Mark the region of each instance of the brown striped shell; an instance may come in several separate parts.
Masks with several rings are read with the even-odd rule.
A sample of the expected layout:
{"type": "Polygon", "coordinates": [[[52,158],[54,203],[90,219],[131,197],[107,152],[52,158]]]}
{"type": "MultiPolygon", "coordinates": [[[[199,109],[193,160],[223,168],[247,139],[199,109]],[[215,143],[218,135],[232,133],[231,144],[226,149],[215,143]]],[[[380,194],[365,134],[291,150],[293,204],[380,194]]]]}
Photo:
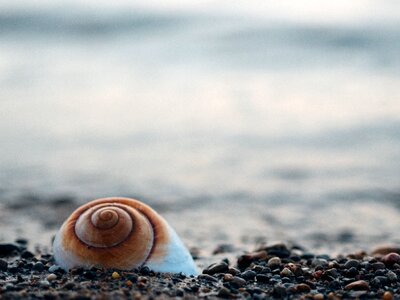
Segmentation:
{"type": "Polygon", "coordinates": [[[83,262],[87,265],[95,265],[107,268],[129,269],[140,266],[150,259],[153,261],[162,260],[165,254],[169,240],[168,227],[165,220],[158,215],[155,211],[148,206],[136,200],[127,198],[102,198],[90,202],[76,209],[66,221],[61,229],[61,241],[64,251],[73,254],[77,260],[83,262]]]}

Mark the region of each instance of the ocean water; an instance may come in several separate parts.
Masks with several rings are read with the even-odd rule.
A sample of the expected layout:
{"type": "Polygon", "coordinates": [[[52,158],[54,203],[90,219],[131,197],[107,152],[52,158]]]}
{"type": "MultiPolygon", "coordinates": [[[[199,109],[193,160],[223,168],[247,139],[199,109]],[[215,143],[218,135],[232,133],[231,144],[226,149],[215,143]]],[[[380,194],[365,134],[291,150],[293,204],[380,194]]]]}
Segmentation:
{"type": "MultiPolygon", "coordinates": [[[[400,205],[400,4],[396,1],[338,1],[322,6],[318,1],[279,1],[258,1],[241,4],[224,1],[201,3],[193,1],[182,4],[177,1],[124,2],[92,1],[87,0],[66,4],[61,1],[1,1],[0,6],[0,203],[0,240],[9,240],[17,235],[33,237],[36,242],[47,244],[61,220],[46,222],[55,213],[46,203],[67,195],[79,203],[99,197],[115,195],[136,197],[155,206],[169,220],[188,245],[208,250],[220,243],[231,243],[239,247],[250,248],[261,240],[291,240],[322,252],[351,251],[358,248],[369,249],[379,243],[399,243],[400,205]]],[[[56,212],[64,217],[71,212],[70,208],[56,212]]]]}

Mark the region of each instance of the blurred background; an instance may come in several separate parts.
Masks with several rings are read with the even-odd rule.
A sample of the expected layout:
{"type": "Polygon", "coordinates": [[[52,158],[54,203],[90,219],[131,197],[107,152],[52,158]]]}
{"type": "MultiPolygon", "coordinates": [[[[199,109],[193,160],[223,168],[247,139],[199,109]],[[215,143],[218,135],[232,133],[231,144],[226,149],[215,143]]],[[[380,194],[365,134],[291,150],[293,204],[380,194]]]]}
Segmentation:
{"type": "Polygon", "coordinates": [[[11,241],[18,237],[30,238],[35,243],[50,245],[50,238],[66,216],[78,205],[94,198],[115,195],[135,197],[152,205],[168,219],[189,246],[200,248],[204,256],[218,244],[224,243],[249,250],[261,240],[290,240],[322,252],[349,251],[360,248],[369,249],[376,244],[400,242],[400,53],[400,1],[394,1],[285,1],[117,1],[2,0],[0,7],[0,241],[11,241]]]}

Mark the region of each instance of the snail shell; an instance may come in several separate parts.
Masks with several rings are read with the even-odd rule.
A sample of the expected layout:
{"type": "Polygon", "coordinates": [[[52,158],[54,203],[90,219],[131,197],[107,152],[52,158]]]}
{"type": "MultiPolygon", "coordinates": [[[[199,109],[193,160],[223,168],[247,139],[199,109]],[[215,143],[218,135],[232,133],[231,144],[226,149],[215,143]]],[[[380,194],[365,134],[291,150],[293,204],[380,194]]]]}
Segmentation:
{"type": "Polygon", "coordinates": [[[113,197],[94,200],[76,209],[64,223],[56,235],[53,246],[54,257],[57,264],[66,270],[76,267],[82,267],[89,268],[93,266],[129,270],[145,265],[157,272],[181,272],[191,276],[197,274],[196,267],[189,252],[170,225],[157,213],[153,209],[137,200],[126,198],[117,198],[113,197]]]}

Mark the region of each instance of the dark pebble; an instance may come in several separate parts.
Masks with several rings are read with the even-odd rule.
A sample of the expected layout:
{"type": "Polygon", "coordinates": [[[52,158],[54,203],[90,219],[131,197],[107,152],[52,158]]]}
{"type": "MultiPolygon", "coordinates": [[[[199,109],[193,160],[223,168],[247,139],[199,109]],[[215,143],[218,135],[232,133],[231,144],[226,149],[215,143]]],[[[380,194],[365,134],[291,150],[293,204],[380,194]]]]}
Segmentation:
{"type": "Polygon", "coordinates": [[[243,272],[240,275],[242,278],[248,281],[249,280],[254,280],[254,279],[257,274],[257,273],[251,270],[248,270],[243,272]]]}
{"type": "Polygon", "coordinates": [[[231,298],[233,296],[229,289],[225,287],[223,287],[219,289],[217,296],[223,298],[231,298]]]}
{"type": "Polygon", "coordinates": [[[32,270],[39,272],[42,272],[44,270],[44,266],[42,262],[38,262],[34,264],[32,268],[32,270]]]}
{"type": "Polygon", "coordinates": [[[220,281],[215,277],[207,274],[200,274],[199,276],[198,274],[198,279],[206,280],[207,281],[212,282],[216,282],[220,281]]]}
{"type": "Polygon", "coordinates": [[[0,244],[0,256],[5,257],[3,256],[8,256],[15,253],[20,251],[20,247],[14,244],[8,243],[2,243],[4,244],[0,244]]]}
{"type": "Polygon", "coordinates": [[[256,278],[257,282],[266,283],[268,283],[271,277],[267,275],[263,274],[259,274],[255,276],[257,277],[256,278]]]}
{"type": "Polygon", "coordinates": [[[235,285],[235,286],[240,287],[244,286],[246,284],[246,280],[237,276],[234,276],[231,280],[230,282],[235,285]]]}
{"type": "Polygon", "coordinates": [[[15,240],[15,243],[25,246],[28,244],[28,240],[23,238],[19,238],[15,240]]]}
{"type": "Polygon", "coordinates": [[[295,291],[298,292],[303,293],[307,293],[311,291],[311,290],[310,286],[306,285],[308,284],[302,283],[295,286],[295,291]]]}
{"type": "Polygon", "coordinates": [[[373,263],[372,266],[374,270],[385,269],[385,264],[381,262],[375,262],[377,263],[373,263]]]}
{"type": "Polygon", "coordinates": [[[8,265],[7,261],[6,261],[2,259],[0,259],[0,271],[6,271],[8,267],[8,265]]]}
{"type": "Polygon", "coordinates": [[[344,265],[344,267],[347,269],[355,268],[358,268],[360,264],[358,260],[352,259],[348,260],[344,265]]]}
{"type": "Polygon", "coordinates": [[[21,253],[21,257],[26,259],[34,257],[33,253],[32,253],[29,251],[26,250],[21,253]]]}
{"type": "Polygon", "coordinates": [[[219,273],[224,273],[228,272],[229,268],[228,264],[227,264],[224,262],[218,262],[220,263],[216,263],[212,264],[205,269],[203,270],[203,274],[213,275],[219,273]]]}
{"type": "Polygon", "coordinates": [[[237,262],[238,266],[240,269],[244,269],[248,267],[252,262],[260,260],[264,260],[268,257],[268,253],[264,250],[260,250],[262,251],[259,251],[243,255],[238,258],[237,262]]]}
{"type": "Polygon", "coordinates": [[[286,258],[290,256],[290,251],[285,244],[279,243],[278,244],[274,244],[266,247],[262,249],[265,250],[268,254],[270,256],[276,256],[282,258],[286,258]]]}
{"type": "Polygon", "coordinates": [[[51,273],[56,273],[61,274],[66,272],[59,266],[57,265],[53,265],[49,267],[48,271],[51,273]]]}
{"type": "Polygon", "coordinates": [[[386,255],[382,258],[382,262],[387,266],[392,266],[397,263],[398,265],[400,262],[400,255],[397,253],[396,253],[393,252],[386,255]]]}
{"type": "Polygon", "coordinates": [[[284,286],[280,285],[276,285],[273,289],[273,293],[272,291],[274,297],[280,298],[284,298],[287,294],[286,288],[284,286]]]}

